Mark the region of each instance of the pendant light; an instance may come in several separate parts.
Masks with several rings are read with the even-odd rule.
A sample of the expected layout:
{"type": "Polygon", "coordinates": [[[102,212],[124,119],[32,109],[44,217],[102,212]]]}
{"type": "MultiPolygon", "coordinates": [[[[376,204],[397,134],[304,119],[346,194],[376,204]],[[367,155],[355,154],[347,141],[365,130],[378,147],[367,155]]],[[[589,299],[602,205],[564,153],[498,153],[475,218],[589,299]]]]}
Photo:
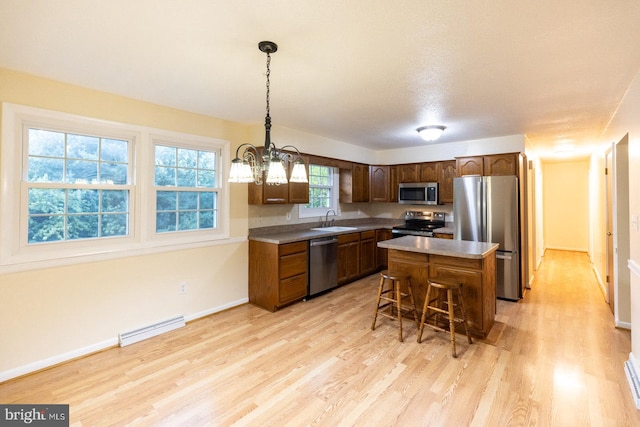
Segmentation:
{"type": "Polygon", "coordinates": [[[263,172],[266,172],[266,183],[278,185],[293,182],[304,183],[308,182],[305,165],[297,148],[289,144],[279,149],[271,142],[270,132],[271,128],[270,105],[270,68],[271,54],[276,52],[278,47],[275,43],[268,41],[262,41],[258,45],[260,51],[266,53],[266,105],[265,128],[265,139],[264,148],[261,155],[259,149],[251,144],[246,143],[242,144],[237,148],[235,157],[232,161],[229,177],[229,182],[236,183],[254,182],[260,186],[263,182],[263,172]],[[293,168],[288,182],[285,167],[286,163],[293,163],[293,168]],[[240,151],[244,146],[245,150],[240,157],[240,151]],[[285,152],[286,148],[296,153],[285,152]]]}

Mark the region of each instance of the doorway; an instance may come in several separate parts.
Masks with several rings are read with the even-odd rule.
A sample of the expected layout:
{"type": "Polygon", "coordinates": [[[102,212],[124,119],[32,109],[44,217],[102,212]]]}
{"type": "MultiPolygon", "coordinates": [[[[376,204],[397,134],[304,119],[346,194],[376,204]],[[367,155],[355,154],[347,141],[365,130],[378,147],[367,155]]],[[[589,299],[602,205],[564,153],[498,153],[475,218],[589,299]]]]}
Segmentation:
{"type": "Polygon", "coordinates": [[[605,159],[606,199],[606,285],[607,293],[606,298],[612,313],[615,313],[615,298],[614,285],[615,281],[614,272],[614,256],[613,221],[613,152],[610,148],[606,153],[605,159]]]}

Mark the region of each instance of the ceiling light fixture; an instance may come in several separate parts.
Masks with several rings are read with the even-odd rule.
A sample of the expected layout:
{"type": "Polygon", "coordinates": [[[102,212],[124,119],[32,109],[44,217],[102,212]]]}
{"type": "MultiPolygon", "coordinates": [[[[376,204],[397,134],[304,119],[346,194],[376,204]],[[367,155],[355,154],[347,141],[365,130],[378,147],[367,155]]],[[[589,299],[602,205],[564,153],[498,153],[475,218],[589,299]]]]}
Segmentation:
{"type": "Polygon", "coordinates": [[[308,182],[305,166],[298,149],[290,144],[279,149],[271,141],[270,132],[271,128],[270,105],[270,68],[271,54],[276,52],[278,47],[275,43],[268,41],[263,41],[258,44],[259,50],[267,54],[266,67],[266,105],[265,128],[265,141],[263,150],[245,142],[236,149],[236,156],[232,161],[229,177],[229,183],[245,183],[254,182],[258,185],[263,184],[263,175],[266,171],[266,183],[279,185],[289,182],[299,182],[304,183],[308,182]],[[290,163],[294,165],[288,182],[287,179],[285,165],[290,163]],[[246,147],[242,155],[238,155],[243,147],[246,147]],[[286,149],[295,153],[283,151],[286,149]]]}
{"type": "Polygon", "coordinates": [[[426,125],[428,126],[423,126],[416,129],[419,134],[422,138],[424,140],[428,142],[434,141],[438,139],[446,128],[445,126],[437,125],[426,125]]]}

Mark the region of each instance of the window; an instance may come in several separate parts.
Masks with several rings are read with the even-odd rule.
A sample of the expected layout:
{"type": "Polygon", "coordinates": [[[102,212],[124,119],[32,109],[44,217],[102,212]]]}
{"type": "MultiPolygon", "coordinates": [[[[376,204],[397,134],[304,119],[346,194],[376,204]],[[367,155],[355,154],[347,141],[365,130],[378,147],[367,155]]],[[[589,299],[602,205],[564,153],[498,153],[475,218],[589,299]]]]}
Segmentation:
{"type": "Polygon", "coordinates": [[[229,163],[229,143],[215,139],[95,119],[19,105],[2,103],[2,144],[0,148],[0,254],[0,272],[37,268],[44,263],[48,266],[172,249],[177,245],[184,247],[200,246],[229,238],[229,218],[228,185],[224,179],[222,165],[229,163]]]}
{"type": "Polygon", "coordinates": [[[31,244],[78,239],[95,239],[128,235],[130,197],[129,148],[131,141],[106,138],[29,127],[26,132],[27,138],[27,172],[26,187],[28,211],[27,243],[31,244]]]}
{"type": "Polygon", "coordinates": [[[218,195],[216,191],[208,190],[216,187],[217,180],[216,169],[218,152],[181,148],[162,145],[155,145],[155,176],[154,181],[156,193],[156,222],[155,231],[159,233],[203,229],[214,229],[217,225],[217,207],[218,195]]]}
{"type": "Polygon", "coordinates": [[[309,203],[306,205],[299,205],[299,218],[325,215],[330,208],[339,213],[338,192],[338,171],[333,167],[309,164],[309,203]]]}

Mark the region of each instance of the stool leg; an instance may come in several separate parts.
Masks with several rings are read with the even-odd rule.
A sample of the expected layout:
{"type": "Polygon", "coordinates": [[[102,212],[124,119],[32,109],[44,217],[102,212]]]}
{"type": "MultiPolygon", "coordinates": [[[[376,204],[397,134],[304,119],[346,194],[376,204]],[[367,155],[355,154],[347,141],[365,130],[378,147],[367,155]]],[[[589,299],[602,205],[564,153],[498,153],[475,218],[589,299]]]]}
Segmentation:
{"type": "Polygon", "coordinates": [[[459,305],[461,310],[463,322],[469,345],[470,344],[472,344],[472,340],[469,331],[467,321],[467,317],[462,294],[462,288],[458,289],[458,295],[459,305]]]}
{"type": "Polygon", "coordinates": [[[419,322],[417,317],[417,313],[414,296],[413,297],[411,281],[409,279],[407,283],[408,287],[408,291],[413,314],[414,320],[416,324],[416,327],[419,327],[419,322]]]}
{"type": "Polygon", "coordinates": [[[381,276],[380,279],[379,287],[378,291],[376,307],[374,315],[373,323],[372,324],[371,329],[374,330],[380,305],[381,297],[383,289],[384,281],[384,277],[381,276]]]}
{"type": "Polygon", "coordinates": [[[402,321],[401,300],[402,296],[401,295],[401,283],[397,283],[393,282],[395,283],[396,298],[396,302],[399,326],[399,341],[403,343],[402,325],[402,321]]]}
{"type": "Polygon", "coordinates": [[[456,358],[457,357],[456,353],[455,332],[454,308],[453,303],[453,292],[451,289],[447,289],[447,297],[448,307],[449,319],[450,333],[452,349],[452,357],[456,358]]]}
{"type": "Polygon", "coordinates": [[[431,290],[431,286],[432,285],[428,284],[427,289],[425,300],[423,305],[423,309],[421,318],[417,340],[418,343],[421,343],[421,340],[424,327],[425,320],[427,315],[430,296],[431,290]]]}

